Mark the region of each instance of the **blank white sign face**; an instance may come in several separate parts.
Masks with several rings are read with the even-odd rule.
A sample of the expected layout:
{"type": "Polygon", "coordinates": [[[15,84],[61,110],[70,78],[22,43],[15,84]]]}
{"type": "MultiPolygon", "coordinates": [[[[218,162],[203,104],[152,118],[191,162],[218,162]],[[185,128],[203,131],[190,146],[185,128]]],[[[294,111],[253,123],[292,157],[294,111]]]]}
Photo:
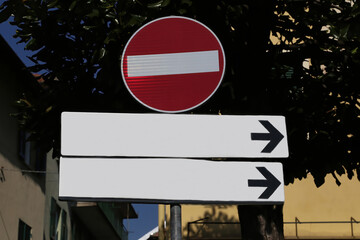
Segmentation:
{"type": "Polygon", "coordinates": [[[228,161],[224,162],[189,159],[137,159],[97,158],[71,158],[61,157],[60,162],[60,174],[59,195],[60,199],[107,200],[112,200],[151,203],[219,203],[244,204],[252,203],[275,204],[284,202],[284,193],[283,172],[281,163],[247,162],[236,162],[228,161]]]}
{"type": "Polygon", "coordinates": [[[218,157],[229,158],[233,157],[256,158],[288,158],[288,149],[285,120],[284,116],[261,116],[203,115],[167,114],[131,114],[109,113],[89,113],[63,112],[61,120],[61,155],[66,156],[94,156],[103,157],[107,156],[118,157],[218,157]]]}

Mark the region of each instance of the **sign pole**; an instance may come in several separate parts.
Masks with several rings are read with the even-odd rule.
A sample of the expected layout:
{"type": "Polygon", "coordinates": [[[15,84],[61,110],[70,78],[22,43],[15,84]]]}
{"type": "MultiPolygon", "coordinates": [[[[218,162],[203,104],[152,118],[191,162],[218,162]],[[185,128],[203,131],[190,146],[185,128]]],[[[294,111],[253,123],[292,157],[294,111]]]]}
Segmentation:
{"type": "Polygon", "coordinates": [[[181,208],[180,204],[171,204],[170,208],[170,220],[171,240],[180,240],[182,239],[181,212],[181,208]]]}

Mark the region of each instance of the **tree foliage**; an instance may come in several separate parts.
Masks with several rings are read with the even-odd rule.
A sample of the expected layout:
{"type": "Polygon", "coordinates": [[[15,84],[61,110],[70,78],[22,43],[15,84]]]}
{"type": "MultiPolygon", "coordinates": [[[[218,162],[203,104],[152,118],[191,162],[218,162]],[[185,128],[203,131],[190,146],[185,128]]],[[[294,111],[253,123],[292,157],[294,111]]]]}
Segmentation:
{"type": "Polygon", "coordinates": [[[360,136],[359,119],[360,97],[360,6],[355,0],[317,0],[313,1],[297,0],[217,0],[198,1],[183,0],[6,0],[0,8],[0,21],[6,21],[11,16],[11,23],[18,27],[15,37],[26,44],[26,48],[35,52],[29,58],[35,63],[29,70],[42,73],[42,92],[27,91],[19,102],[20,113],[18,117],[23,126],[32,132],[34,138],[49,149],[54,146],[54,154],[59,155],[60,113],[65,110],[82,111],[149,112],[130,97],[122,81],[120,70],[120,61],[123,48],[130,37],[140,26],[156,18],[171,15],[187,16],[198,20],[211,28],[217,35],[224,46],[227,64],[225,77],[221,86],[215,96],[193,112],[211,114],[280,114],[286,116],[290,154],[289,159],[281,160],[284,164],[285,180],[288,184],[296,178],[305,178],[309,172],[313,175],[317,186],[322,185],[326,174],[346,174],[352,179],[355,170],[359,179],[360,136]]]}
{"type": "Polygon", "coordinates": [[[359,95],[360,33],[360,9],[358,3],[354,1],[296,1],[283,4],[278,10],[280,23],[271,30],[279,33],[283,36],[280,45],[289,52],[289,58],[279,63],[285,63],[279,68],[291,66],[294,70],[294,75],[287,82],[291,84],[288,88],[289,94],[287,100],[289,104],[286,115],[290,126],[289,132],[290,138],[291,156],[289,160],[297,163],[287,165],[295,177],[303,177],[305,172],[310,172],[315,178],[315,183],[319,186],[324,182],[324,178],[327,173],[332,173],[338,184],[341,184],[334,173],[341,175],[346,172],[349,178],[353,177],[355,169],[359,180],[360,175],[359,166],[359,152],[357,148],[359,144],[359,95]],[[310,61],[310,65],[308,69],[301,66],[304,60],[310,61]],[[284,17],[285,11],[292,17],[284,17]],[[288,46],[288,42],[295,43],[288,46]],[[285,29],[283,24],[288,24],[285,29]]]}

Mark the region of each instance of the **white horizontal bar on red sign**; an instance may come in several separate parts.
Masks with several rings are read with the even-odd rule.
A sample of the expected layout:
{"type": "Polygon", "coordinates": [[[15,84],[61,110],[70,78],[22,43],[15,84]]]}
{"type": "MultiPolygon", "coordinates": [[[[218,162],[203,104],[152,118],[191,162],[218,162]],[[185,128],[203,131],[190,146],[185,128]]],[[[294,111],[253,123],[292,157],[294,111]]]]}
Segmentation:
{"type": "Polygon", "coordinates": [[[127,71],[128,77],[138,77],[166,75],[183,74],[197,73],[212,72],[219,72],[219,57],[218,50],[212,50],[210,51],[201,51],[193,52],[173,53],[160,54],[140,55],[133,55],[127,56],[127,71]]]}

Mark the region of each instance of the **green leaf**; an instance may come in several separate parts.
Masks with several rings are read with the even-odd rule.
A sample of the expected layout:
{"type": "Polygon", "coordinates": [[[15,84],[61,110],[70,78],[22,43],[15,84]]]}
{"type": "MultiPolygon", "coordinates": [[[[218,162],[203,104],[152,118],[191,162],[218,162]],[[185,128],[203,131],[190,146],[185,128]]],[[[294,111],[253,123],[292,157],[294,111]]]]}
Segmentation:
{"type": "Polygon", "coordinates": [[[115,13],[113,12],[108,12],[108,14],[107,12],[105,16],[110,19],[115,19],[117,17],[115,13]]]}
{"type": "Polygon", "coordinates": [[[22,17],[24,18],[22,19],[30,20],[34,21],[35,19],[35,21],[39,19],[35,16],[31,15],[27,15],[22,17]]]}
{"type": "Polygon", "coordinates": [[[34,51],[39,49],[42,46],[39,46],[38,41],[34,38],[33,38],[26,44],[25,48],[26,50],[30,50],[34,51]]]}
{"type": "Polygon", "coordinates": [[[54,1],[49,1],[49,3],[47,5],[48,8],[52,8],[56,6],[59,0],[52,0],[54,1]]]}
{"type": "Polygon", "coordinates": [[[160,7],[163,1],[159,1],[159,2],[152,3],[147,5],[147,7],[151,8],[155,8],[160,7]]]}
{"type": "Polygon", "coordinates": [[[77,3],[77,0],[73,1],[70,5],[68,10],[71,11],[74,9],[77,3]]]}
{"type": "Polygon", "coordinates": [[[133,27],[133,26],[142,24],[146,19],[146,17],[144,16],[139,15],[135,15],[133,14],[128,22],[127,25],[133,27]]]}
{"type": "Polygon", "coordinates": [[[8,2],[6,1],[0,5],[0,10],[1,10],[8,6],[8,2]]]}
{"type": "Polygon", "coordinates": [[[120,35],[121,30],[117,28],[118,29],[115,29],[109,33],[107,37],[105,38],[104,43],[107,44],[108,44],[113,41],[117,41],[118,39],[119,33],[120,35]]]}
{"type": "Polygon", "coordinates": [[[95,28],[95,26],[84,26],[82,27],[86,30],[90,30],[95,28]]]}
{"type": "Polygon", "coordinates": [[[161,7],[165,7],[169,5],[171,1],[172,0],[163,0],[161,6],[161,7]]]}
{"type": "Polygon", "coordinates": [[[351,51],[352,54],[356,54],[358,51],[359,47],[357,47],[351,51]]]}
{"type": "Polygon", "coordinates": [[[8,7],[7,7],[1,11],[0,14],[0,23],[4,22],[4,21],[8,20],[12,13],[11,9],[8,7]]]}
{"type": "Polygon", "coordinates": [[[163,0],[153,3],[147,5],[147,7],[152,8],[164,7],[167,6],[170,2],[170,0],[163,0]]]}
{"type": "Polygon", "coordinates": [[[87,16],[91,18],[95,17],[99,17],[100,13],[98,9],[93,9],[92,12],[86,15],[87,16]]]}
{"type": "Polygon", "coordinates": [[[341,28],[340,31],[340,37],[347,38],[349,29],[350,28],[350,24],[347,24],[341,28]]]}
{"type": "Polygon", "coordinates": [[[106,49],[105,48],[101,48],[99,52],[99,60],[103,58],[104,57],[106,53],[106,49]]]}
{"type": "Polygon", "coordinates": [[[187,12],[187,10],[183,8],[179,9],[178,11],[181,15],[185,15],[187,12]]]}
{"type": "Polygon", "coordinates": [[[95,51],[92,58],[92,63],[94,64],[99,62],[99,60],[100,60],[105,56],[106,52],[105,48],[101,48],[96,50],[95,51]]]}

